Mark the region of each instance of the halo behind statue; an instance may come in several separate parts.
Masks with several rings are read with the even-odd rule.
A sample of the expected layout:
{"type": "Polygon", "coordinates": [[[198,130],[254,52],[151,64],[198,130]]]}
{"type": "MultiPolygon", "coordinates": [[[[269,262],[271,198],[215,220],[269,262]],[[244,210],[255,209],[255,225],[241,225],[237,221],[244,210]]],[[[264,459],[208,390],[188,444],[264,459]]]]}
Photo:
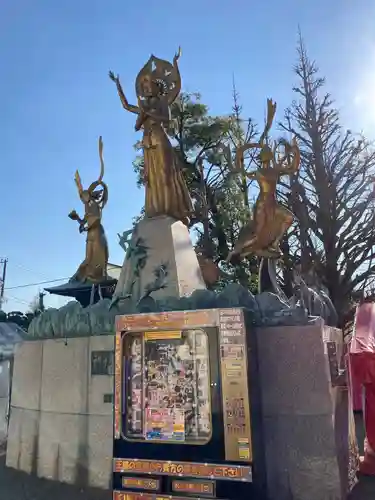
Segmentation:
{"type": "Polygon", "coordinates": [[[88,191],[90,194],[96,201],[99,205],[101,209],[107,204],[108,198],[108,188],[105,182],[101,181],[95,181],[89,186],[88,191]],[[97,190],[98,187],[101,187],[102,189],[97,190]]]}
{"type": "Polygon", "coordinates": [[[149,79],[155,82],[157,82],[161,89],[161,93],[168,96],[175,96],[179,93],[181,86],[181,81],[178,69],[170,62],[158,58],[153,55],[152,54],[148,61],[140,71],[137,76],[135,84],[135,90],[139,99],[143,100],[145,97],[143,89],[143,83],[145,79],[149,79]]]}

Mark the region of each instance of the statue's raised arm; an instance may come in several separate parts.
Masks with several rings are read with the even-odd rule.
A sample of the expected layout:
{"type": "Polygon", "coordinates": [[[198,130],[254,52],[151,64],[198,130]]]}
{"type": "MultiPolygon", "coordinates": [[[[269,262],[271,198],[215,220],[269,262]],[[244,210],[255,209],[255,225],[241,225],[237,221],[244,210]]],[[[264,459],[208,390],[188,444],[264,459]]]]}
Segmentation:
{"type": "Polygon", "coordinates": [[[242,173],[248,177],[250,178],[254,178],[254,172],[246,172],[244,165],[244,158],[245,152],[252,149],[256,149],[261,148],[261,144],[259,143],[246,143],[237,148],[236,152],[235,161],[235,168],[234,172],[237,173],[242,173]]]}
{"type": "Polygon", "coordinates": [[[267,117],[265,127],[261,136],[259,140],[259,142],[263,147],[264,143],[264,142],[267,138],[273,122],[276,111],[277,105],[272,99],[268,98],[267,101],[267,117]]]}
{"type": "Polygon", "coordinates": [[[179,94],[181,90],[181,78],[179,69],[178,65],[178,61],[181,55],[181,47],[179,47],[178,51],[175,55],[173,59],[173,67],[175,75],[174,76],[174,87],[170,89],[170,91],[168,95],[168,102],[170,106],[174,101],[175,101],[179,94]]]}
{"type": "Polygon", "coordinates": [[[117,91],[124,109],[128,111],[133,113],[138,114],[140,110],[139,110],[138,106],[133,105],[129,104],[129,103],[123,91],[120,81],[119,75],[116,76],[111,70],[109,74],[110,79],[116,84],[117,91]]]}

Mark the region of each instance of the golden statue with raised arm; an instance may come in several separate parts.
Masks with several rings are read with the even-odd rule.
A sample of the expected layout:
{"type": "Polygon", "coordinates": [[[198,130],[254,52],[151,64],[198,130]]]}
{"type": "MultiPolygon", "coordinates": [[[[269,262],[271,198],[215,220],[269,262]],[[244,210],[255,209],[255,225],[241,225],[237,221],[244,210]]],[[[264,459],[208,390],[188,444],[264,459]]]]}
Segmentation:
{"type": "Polygon", "coordinates": [[[74,209],[68,216],[79,223],[79,233],[87,232],[86,249],[86,257],[70,281],[75,281],[94,284],[99,283],[107,279],[108,247],[104,229],[101,222],[103,208],[108,200],[108,190],[107,186],[102,180],[104,175],[103,146],[102,138],[100,136],[99,141],[99,154],[101,166],[100,174],[98,180],[92,183],[87,190],[83,189],[78,169],[75,174],[75,180],[78,190],[79,196],[85,207],[85,213],[82,219],[74,209]]]}
{"type": "Polygon", "coordinates": [[[125,96],[118,76],[111,72],[109,74],[110,78],[115,82],[120,99],[124,109],[138,115],[135,126],[136,132],[143,128],[143,136],[142,145],[144,153],[145,209],[145,215],[149,218],[164,215],[168,215],[187,224],[193,209],[188,189],[183,176],[182,167],[166,133],[170,119],[170,105],[175,101],[181,89],[181,80],[178,63],[181,52],[180,48],[178,53],[174,56],[173,63],[159,59],[152,55],[149,60],[141,70],[136,79],[135,88],[138,101],[138,106],[130,104],[125,96]]]}
{"type": "Polygon", "coordinates": [[[292,223],[294,216],[289,210],[278,202],[276,196],[276,190],[280,177],[286,175],[293,175],[298,172],[300,161],[300,153],[295,137],[291,144],[285,140],[281,140],[271,148],[268,143],[268,133],[271,127],[276,110],[276,104],[270,99],[267,99],[267,120],[265,128],[258,143],[248,143],[239,148],[236,153],[236,171],[244,171],[244,153],[248,150],[255,148],[260,148],[259,161],[261,166],[255,171],[245,174],[248,178],[258,180],[260,191],[254,207],[252,220],[241,230],[233,250],[228,257],[228,262],[236,258],[242,258],[252,254],[260,257],[275,259],[281,256],[279,245],[283,236],[292,223]],[[278,152],[279,147],[284,147],[284,153],[281,157],[278,152]]]}

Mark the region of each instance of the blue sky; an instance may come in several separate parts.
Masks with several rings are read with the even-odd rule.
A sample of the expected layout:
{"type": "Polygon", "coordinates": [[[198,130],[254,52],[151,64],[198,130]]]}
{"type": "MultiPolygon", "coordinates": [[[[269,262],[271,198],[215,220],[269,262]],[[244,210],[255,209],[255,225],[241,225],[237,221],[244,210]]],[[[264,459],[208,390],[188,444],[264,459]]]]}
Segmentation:
{"type": "MultiPolygon", "coordinates": [[[[143,2],[80,0],[59,2],[48,0],[2,0],[0,7],[0,157],[2,216],[2,235],[0,239],[0,256],[9,258],[5,310],[27,310],[29,303],[41,287],[13,287],[72,275],[84,256],[85,238],[78,233],[77,225],[66,216],[74,208],[81,213],[82,208],[74,185],[74,172],[78,167],[84,184],[90,183],[97,176],[99,167],[97,141],[99,135],[103,135],[106,170],[105,179],[109,186],[109,201],[103,216],[110,248],[110,262],[122,264],[123,252],[117,243],[116,233],[129,228],[143,201],[143,191],[136,188],[132,165],[134,154],[133,145],[139,136],[134,131],[134,117],[122,111],[114,86],[108,77],[108,69],[120,74],[128,99],[134,102],[134,78],[151,53],[170,60],[180,44],[183,50],[180,66],[185,90],[200,91],[212,114],[230,113],[232,76],[234,74],[246,115],[262,122],[266,98],[271,97],[278,102],[279,113],[292,100],[293,70],[298,25],[300,25],[311,57],[316,59],[339,106],[345,125],[355,130],[365,130],[371,138],[375,136],[375,4],[372,0],[316,0],[312,2],[294,0],[254,2],[242,0],[192,0],[185,2],[148,0],[143,2]]],[[[61,300],[46,296],[46,306],[62,305],[61,300]]]]}

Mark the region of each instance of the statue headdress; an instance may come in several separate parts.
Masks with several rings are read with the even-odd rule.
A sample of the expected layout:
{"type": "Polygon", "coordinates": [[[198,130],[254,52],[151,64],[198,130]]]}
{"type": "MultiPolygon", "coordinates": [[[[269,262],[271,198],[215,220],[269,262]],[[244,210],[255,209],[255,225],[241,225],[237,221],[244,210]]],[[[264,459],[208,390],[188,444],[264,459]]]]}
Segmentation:
{"type": "Polygon", "coordinates": [[[143,100],[145,96],[143,89],[143,83],[146,78],[156,83],[159,87],[162,94],[167,96],[169,103],[173,102],[178,95],[181,89],[181,79],[177,65],[175,65],[165,60],[163,60],[152,55],[140,71],[137,76],[135,84],[135,88],[136,94],[139,100],[143,100]]]}

